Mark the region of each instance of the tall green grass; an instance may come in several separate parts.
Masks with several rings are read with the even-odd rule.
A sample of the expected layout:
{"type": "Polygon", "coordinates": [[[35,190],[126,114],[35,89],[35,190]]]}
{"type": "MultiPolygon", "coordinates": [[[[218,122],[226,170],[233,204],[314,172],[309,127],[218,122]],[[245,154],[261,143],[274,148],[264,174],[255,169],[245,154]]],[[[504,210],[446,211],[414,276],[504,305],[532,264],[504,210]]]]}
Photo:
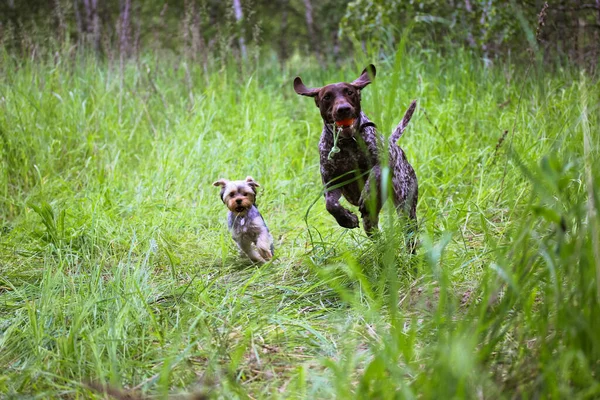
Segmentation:
{"type": "Polygon", "coordinates": [[[462,52],[443,56],[421,49],[406,51],[402,48],[388,58],[361,57],[338,68],[322,69],[296,56],[284,65],[268,59],[241,67],[230,61],[206,70],[178,59],[143,58],[121,68],[87,57],[46,61],[15,60],[3,53],[0,70],[0,310],[0,393],[9,398],[102,398],[90,382],[157,396],[196,392],[228,398],[328,398],[349,396],[359,398],[592,398],[600,395],[599,224],[598,126],[600,82],[575,70],[526,69],[510,63],[484,68],[482,61],[462,52]],[[415,257],[404,252],[402,230],[389,207],[383,210],[380,235],[371,241],[360,230],[344,231],[326,211],[322,200],[317,145],[322,123],[312,100],[295,96],[290,82],[299,74],[309,86],[354,79],[370,61],[378,65],[378,79],[363,92],[363,108],[387,136],[413,98],[420,107],[400,142],[419,176],[420,249],[415,257]],[[275,239],[276,257],[272,263],[253,267],[239,258],[225,225],[225,209],[211,183],[221,177],[236,179],[251,175],[263,186],[257,201],[275,239]]]}

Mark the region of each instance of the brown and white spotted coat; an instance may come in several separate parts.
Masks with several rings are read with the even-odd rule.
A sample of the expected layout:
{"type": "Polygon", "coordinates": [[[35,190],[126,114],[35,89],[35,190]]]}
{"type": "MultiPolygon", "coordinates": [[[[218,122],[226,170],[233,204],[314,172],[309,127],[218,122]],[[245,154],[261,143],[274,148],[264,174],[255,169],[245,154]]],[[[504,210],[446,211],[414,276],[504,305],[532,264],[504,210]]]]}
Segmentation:
{"type": "MultiPolygon", "coordinates": [[[[364,230],[370,235],[377,228],[378,216],[383,204],[381,193],[381,176],[380,157],[383,147],[383,136],[378,133],[375,126],[361,110],[360,91],[369,84],[376,73],[375,67],[371,65],[362,72],[359,78],[350,83],[335,83],[319,88],[307,88],[298,76],[294,81],[294,88],[297,94],[313,97],[322,117],[324,125],[319,145],[320,157],[320,171],[325,189],[326,208],[343,228],[358,228],[358,217],[340,205],[339,201],[342,195],[351,204],[358,207],[362,217],[364,230]],[[332,152],[336,144],[334,138],[337,134],[337,149],[332,152]]],[[[417,104],[413,101],[402,120],[389,139],[389,161],[394,203],[399,212],[405,213],[416,225],[416,208],[418,197],[418,184],[416,174],[397,143],[413,114],[417,104]]]]}

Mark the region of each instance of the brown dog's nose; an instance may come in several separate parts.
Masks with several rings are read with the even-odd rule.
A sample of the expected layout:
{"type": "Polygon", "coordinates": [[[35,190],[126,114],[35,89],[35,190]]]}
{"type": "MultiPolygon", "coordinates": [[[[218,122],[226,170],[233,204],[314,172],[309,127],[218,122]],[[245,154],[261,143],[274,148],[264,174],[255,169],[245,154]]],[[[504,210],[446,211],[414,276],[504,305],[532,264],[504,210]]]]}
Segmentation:
{"type": "Polygon", "coordinates": [[[236,199],[236,202],[238,205],[242,203],[242,200],[240,199],[236,199]]]}
{"type": "Polygon", "coordinates": [[[346,103],[342,103],[335,109],[334,118],[336,120],[340,120],[349,118],[353,117],[353,111],[352,107],[348,104],[346,103]]]}

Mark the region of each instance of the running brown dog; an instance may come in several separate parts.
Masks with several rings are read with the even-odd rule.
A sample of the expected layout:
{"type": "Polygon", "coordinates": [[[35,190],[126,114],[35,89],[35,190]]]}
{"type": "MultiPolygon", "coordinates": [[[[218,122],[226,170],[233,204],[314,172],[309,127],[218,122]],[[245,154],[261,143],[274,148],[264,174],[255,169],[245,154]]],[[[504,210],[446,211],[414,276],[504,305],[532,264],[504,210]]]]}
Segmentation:
{"type": "MultiPolygon", "coordinates": [[[[359,208],[366,233],[370,235],[377,228],[379,213],[385,200],[382,199],[380,154],[383,150],[383,137],[377,131],[374,123],[369,120],[361,109],[361,90],[365,88],[377,74],[375,68],[371,63],[357,79],[350,83],[343,82],[330,84],[319,88],[307,88],[299,76],[294,79],[294,89],[298,95],[313,97],[322,117],[324,125],[319,145],[320,157],[320,170],[325,190],[326,210],[333,215],[340,226],[348,228],[358,228],[358,217],[339,204],[341,195],[351,204],[359,208]]],[[[399,212],[405,213],[416,226],[416,208],[418,197],[418,182],[413,168],[397,143],[413,114],[417,103],[413,100],[402,120],[389,139],[389,163],[391,175],[391,186],[394,203],[399,212]]]]}

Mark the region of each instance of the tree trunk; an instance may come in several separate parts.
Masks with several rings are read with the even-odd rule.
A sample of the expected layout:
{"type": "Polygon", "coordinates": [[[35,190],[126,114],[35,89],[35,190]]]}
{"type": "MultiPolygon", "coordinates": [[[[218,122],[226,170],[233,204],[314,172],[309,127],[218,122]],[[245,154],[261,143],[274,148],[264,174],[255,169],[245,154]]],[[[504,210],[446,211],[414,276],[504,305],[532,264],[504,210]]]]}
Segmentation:
{"type": "Polygon", "coordinates": [[[59,0],[55,0],[54,3],[55,14],[57,19],[57,30],[59,43],[63,43],[67,36],[67,26],[65,20],[65,18],[62,7],[59,0]]]}
{"type": "Polygon", "coordinates": [[[101,38],[100,27],[100,19],[98,13],[97,4],[97,0],[83,0],[84,7],[86,16],[84,28],[86,33],[86,38],[88,42],[91,42],[93,47],[96,52],[100,52],[100,42],[101,38]]]}
{"type": "Polygon", "coordinates": [[[489,56],[488,50],[487,36],[487,32],[486,23],[490,12],[492,8],[492,0],[488,0],[487,3],[483,3],[482,8],[482,14],[480,20],[481,38],[480,43],[481,41],[481,47],[483,54],[483,58],[486,66],[489,66],[491,62],[489,56]]]}
{"type": "Polygon", "coordinates": [[[281,61],[285,60],[289,57],[287,37],[288,23],[288,4],[289,0],[280,0],[281,10],[282,10],[281,19],[281,26],[279,40],[279,56],[281,61]]]}
{"type": "Polygon", "coordinates": [[[73,3],[74,12],[76,23],[78,35],[78,42],[80,45],[83,44],[82,38],[85,36],[84,29],[79,9],[79,0],[74,0],[73,3]]]}
{"type": "Polygon", "coordinates": [[[313,15],[313,10],[312,5],[310,0],[303,0],[305,7],[305,17],[306,21],[309,40],[309,46],[310,50],[314,53],[319,63],[322,65],[324,64],[321,56],[317,38],[315,33],[313,15]]]}
{"type": "Polygon", "coordinates": [[[303,0],[305,7],[305,15],[307,26],[308,33],[311,46],[311,47],[315,45],[314,23],[312,13],[313,9],[310,0],[303,0]]]}
{"type": "Polygon", "coordinates": [[[595,55],[594,60],[596,71],[598,68],[598,61],[600,57],[600,0],[596,0],[596,6],[597,10],[596,21],[597,26],[594,35],[594,43],[595,43],[594,47],[595,55]]]}
{"type": "Polygon", "coordinates": [[[240,28],[239,45],[243,60],[246,58],[246,48],[245,44],[243,27],[241,21],[243,17],[242,9],[240,0],[233,0],[234,15],[237,23],[240,28]]]}
{"type": "Polygon", "coordinates": [[[469,27],[471,23],[471,14],[473,13],[473,9],[470,0],[466,0],[464,1],[465,5],[465,9],[467,12],[466,20],[467,34],[467,39],[469,43],[469,44],[472,48],[476,48],[477,44],[475,39],[469,27]]]}
{"type": "Polygon", "coordinates": [[[124,0],[122,7],[120,26],[120,46],[121,60],[129,57],[130,53],[131,45],[130,41],[131,37],[130,31],[131,11],[131,0],[124,0]]]}

